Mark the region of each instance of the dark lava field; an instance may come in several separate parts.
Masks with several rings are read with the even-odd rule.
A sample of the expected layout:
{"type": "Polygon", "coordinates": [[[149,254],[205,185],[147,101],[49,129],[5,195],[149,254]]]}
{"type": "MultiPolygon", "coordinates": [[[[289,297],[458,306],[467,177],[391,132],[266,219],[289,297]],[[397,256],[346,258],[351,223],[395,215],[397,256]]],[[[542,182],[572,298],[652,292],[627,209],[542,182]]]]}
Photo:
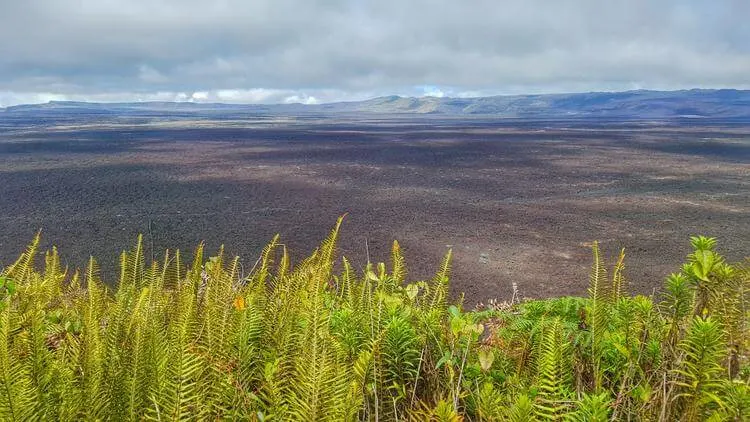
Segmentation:
{"type": "Polygon", "coordinates": [[[362,267],[368,250],[372,261],[386,261],[393,238],[403,245],[412,280],[430,278],[449,247],[454,251],[452,291],[465,292],[467,305],[491,298],[509,299],[514,282],[524,298],[586,293],[591,241],[599,240],[609,260],[623,246],[626,250],[626,274],[632,292],[651,294],[669,273],[677,270],[689,250],[689,235],[700,234],[719,237],[719,248],[734,262],[750,254],[750,126],[728,122],[681,122],[531,121],[478,118],[396,117],[293,117],[259,116],[205,119],[185,117],[178,119],[163,118],[121,119],[116,118],[0,120],[0,266],[9,264],[41,228],[45,246],[57,245],[69,267],[83,266],[90,254],[100,258],[106,282],[115,283],[117,253],[131,245],[139,232],[144,234],[148,254],[158,258],[166,247],[190,251],[203,239],[211,252],[224,242],[227,252],[241,256],[245,270],[253,266],[262,247],[277,231],[298,261],[323,239],[339,215],[347,213],[339,250],[362,267]]]}

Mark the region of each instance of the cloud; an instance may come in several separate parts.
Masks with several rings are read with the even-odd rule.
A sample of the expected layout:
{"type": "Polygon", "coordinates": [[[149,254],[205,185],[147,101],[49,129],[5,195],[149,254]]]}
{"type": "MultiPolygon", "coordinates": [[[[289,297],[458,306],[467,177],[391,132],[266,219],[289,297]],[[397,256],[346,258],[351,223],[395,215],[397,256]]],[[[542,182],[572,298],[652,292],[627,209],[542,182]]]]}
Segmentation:
{"type": "Polygon", "coordinates": [[[139,102],[158,101],[181,102],[245,104],[251,103],[258,104],[277,104],[282,103],[289,104],[293,103],[312,104],[340,101],[353,101],[366,99],[379,95],[374,93],[351,93],[334,90],[311,90],[307,91],[293,90],[253,89],[244,90],[230,89],[198,91],[193,92],[177,91],[138,92],[123,91],[100,93],[78,93],[62,94],[50,92],[29,93],[25,92],[0,91],[0,108],[18,104],[45,103],[51,101],[123,102],[139,102]]]}
{"type": "Polygon", "coordinates": [[[285,98],[283,102],[287,104],[291,104],[298,103],[311,105],[312,104],[317,104],[320,102],[316,98],[312,96],[302,95],[303,96],[297,95],[293,95],[285,98]]]}
{"type": "Polygon", "coordinates": [[[210,2],[199,0],[79,0],[74,7],[66,0],[0,0],[0,92],[2,103],[48,98],[177,98],[196,101],[267,102],[348,100],[373,95],[443,95],[610,90],[638,87],[660,89],[699,87],[750,87],[750,26],[744,23],[750,13],[750,2],[739,0],[631,0],[625,3],[594,0],[474,0],[466,3],[453,0],[253,0],[225,0],[210,2]]]}
{"type": "Polygon", "coordinates": [[[138,69],[138,79],[146,84],[163,83],[169,80],[162,74],[157,70],[147,65],[140,65],[138,69]]]}
{"type": "Polygon", "coordinates": [[[443,90],[438,87],[434,86],[424,86],[423,88],[422,86],[423,92],[423,96],[428,97],[434,97],[441,98],[445,96],[446,96],[446,94],[443,90]]]}
{"type": "Polygon", "coordinates": [[[200,102],[205,101],[209,99],[209,92],[205,91],[197,91],[192,94],[190,98],[191,101],[195,101],[200,102]]]}
{"type": "Polygon", "coordinates": [[[230,89],[220,90],[216,92],[216,96],[220,101],[229,102],[260,103],[268,102],[278,95],[277,91],[258,88],[260,89],[230,89]]]}

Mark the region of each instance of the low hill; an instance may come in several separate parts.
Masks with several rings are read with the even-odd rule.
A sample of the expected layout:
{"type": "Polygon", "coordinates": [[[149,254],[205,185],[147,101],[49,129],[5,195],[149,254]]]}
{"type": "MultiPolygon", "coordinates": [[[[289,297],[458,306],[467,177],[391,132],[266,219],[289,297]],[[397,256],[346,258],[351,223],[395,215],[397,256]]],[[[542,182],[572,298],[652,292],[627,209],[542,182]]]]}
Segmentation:
{"type": "Polygon", "coordinates": [[[642,90],[622,92],[603,92],[559,94],[496,96],[467,98],[386,96],[363,101],[330,103],[313,105],[293,104],[234,104],[170,102],[98,103],[57,101],[44,104],[12,106],[0,110],[4,115],[33,113],[50,116],[64,114],[109,114],[113,115],[179,113],[257,113],[274,114],[343,113],[416,114],[433,114],[449,116],[476,115],[488,115],[509,118],[536,118],[540,119],[583,118],[652,119],[687,118],[709,118],[750,119],[750,90],[723,89],[719,90],[695,89],[676,91],[654,91],[642,90]]]}

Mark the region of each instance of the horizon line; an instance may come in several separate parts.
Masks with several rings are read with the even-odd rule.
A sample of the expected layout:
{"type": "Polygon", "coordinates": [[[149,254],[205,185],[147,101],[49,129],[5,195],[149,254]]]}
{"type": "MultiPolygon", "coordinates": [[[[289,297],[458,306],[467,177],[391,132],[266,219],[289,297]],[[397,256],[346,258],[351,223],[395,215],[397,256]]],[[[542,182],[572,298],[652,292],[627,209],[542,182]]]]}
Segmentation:
{"type": "MultiPolygon", "coordinates": [[[[443,100],[447,99],[468,100],[501,97],[534,97],[564,95],[611,94],[643,92],[664,93],[671,93],[705,91],[716,92],[721,91],[750,92],[750,89],[738,88],[696,88],[666,89],[653,89],[643,88],[623,90],[600,90],[513,94],[503,94],[467,96],[433,95],[426,94],[421,96],[411,95],[390,94],[374,96],[358,100],[343,100],[307,103],[298,101],[286,102],[234,102],[206,101],[189,97],[183,100],[147,100],[115,101],[101,101],[54,99],[43,102],[35,102],[21,103],[4,106],[0,105],[0,111],[15,107],[55,104],[84,104],[101,105],[146,104],[185,104],[208,105],[245,106],[317,106],[352,103],[358,103],[387,98],[410,99],[436,99],[443,100]]],[[[206,91],[193,91],[197,92],[208,92],[206,91]]],[[[66,95],[64,94],[51,94],[55,95],[66,95]]]]}

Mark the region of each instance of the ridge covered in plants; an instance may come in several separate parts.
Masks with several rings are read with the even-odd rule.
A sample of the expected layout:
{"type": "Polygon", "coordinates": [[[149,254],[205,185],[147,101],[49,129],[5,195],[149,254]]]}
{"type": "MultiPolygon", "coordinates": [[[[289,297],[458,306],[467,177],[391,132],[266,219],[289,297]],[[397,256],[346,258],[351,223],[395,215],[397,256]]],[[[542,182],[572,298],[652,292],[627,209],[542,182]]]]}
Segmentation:
{"type": "Polygon", "coordinates": [[[341,220],[312,255],[294,265],[278,236],[271,240],[250,272],[244,273],[238,258],[227,257],[223,250],[207,258],[201,244],[188,264],[179,251],[167,251],[160,262],[146,262],[141,238],[121,256],[119,283],[112,290],[102,283],[93,257],[82,271],[63,268],[56,248],[44,253],[44,266],[38,267],[39,235],[17,261],[0,272],[0,420],[303,420],[375,420],[496,421],[562,420],[585,421],[632,420],[741,421],[750,419],[750,309],[750,271],[746,263],[731,265],[717,251],[715,238],[691,237],[692,249],[679,271],[667,277],[662,293],[652,297],[628,295],[623,250],[610,272],[595,243],[588,297],[570,297],[488,305],[469,310],[449,300],[450,251],[432,280],[408,282],[406,265],[398,243],[394,242],[389,263],[368,264],[357,272],[349,261],[334,255],[341,220]]]}

